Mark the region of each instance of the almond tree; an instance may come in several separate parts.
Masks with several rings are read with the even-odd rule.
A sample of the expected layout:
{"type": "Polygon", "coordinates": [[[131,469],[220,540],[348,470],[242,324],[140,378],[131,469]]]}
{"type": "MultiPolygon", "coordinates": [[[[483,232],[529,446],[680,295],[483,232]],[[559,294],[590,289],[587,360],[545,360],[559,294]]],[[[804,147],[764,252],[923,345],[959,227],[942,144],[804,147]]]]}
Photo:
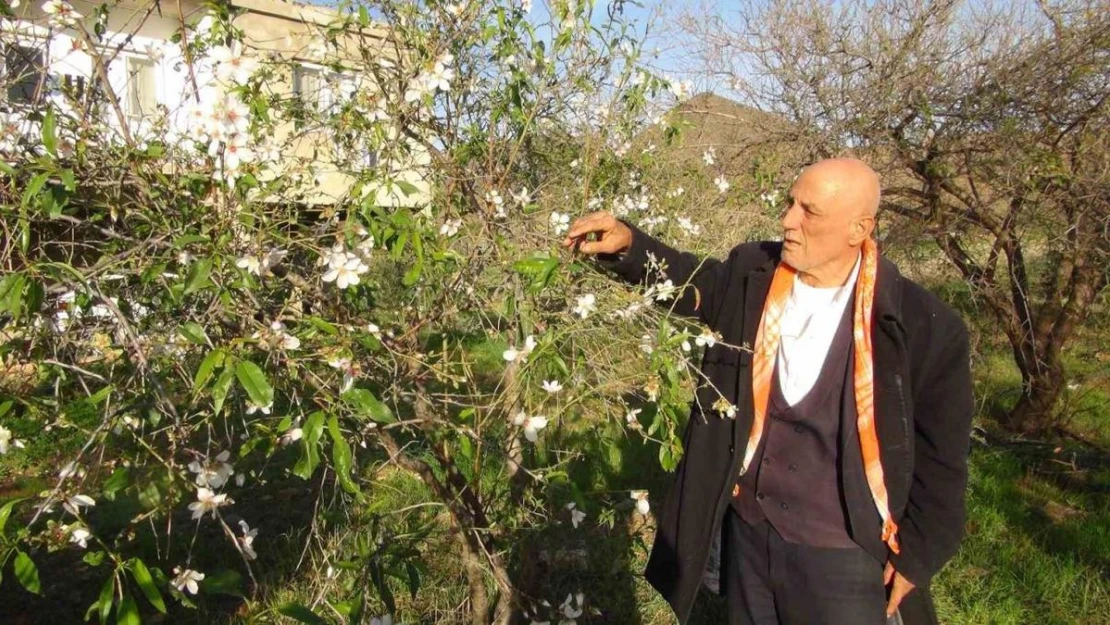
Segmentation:
{"type": "MultiPolygon", "coordinates": [[[[51,431],[77,432],[80,449],[63,459],[43,494],[0,506],[0,566],[13,561],[17,580],[32,592],[50,591],[34,562],[59,549],[89,550],[83,561],[105,580],[89,613],[133,624],[142,612],[187,606],[213,592],[256,590],[256,560],[267,552],[266,518],[246,518],[256,489],[288,475],[312,481],[314,496],[306,553],[335,514],[357,519],[381,471],[394,466],[418,476],[432,493],[434,510],[446,510],[468,582],[470,621],[500,623],[559,599],[509,576],[512,545],[548,523],[592,523],[651,510],[644,491],[581,494],[566,476],[586,440],[599,446],[632,435],[658,446],[661,465],[673,469],[681,453],[678,429],[693,379],[692,347],[715,339],[667,319],[667,294],[600,293],[601,275],[558,246],[570,217],[604,205],[643,215],[680,237],[699,229],[640,174],[651,154],[630,151],[631,136],[647,119],[646,106],[674,86],[640,67],[638,44],[617,5],[595,20],[590,2],[554,1],[548,15],[525,19],[530,2],[391,1],[344,4],[331,23],[316,23],[305,45],[320,71],[316,90],[288,91],[296,56],[247,37],[228,3],[207,3],[203,14],[182,18],[171,41],[156,50],[183,79],[183,105],[138,119],[108,76],[135,32],[110,32],[121,23],[137,29],[166,3],[142,2],[131,20],[111,20],[111,6],[101,3],[90,16],[59,0],[37,6],[1,4],[3,41],[30,50],[65,36],[63,49],[86,56],[92,69],[85,89],[70,89],[31,55],[1,86],[22,88],[34,105],[4,112],[0,144],[0,454],[46,453],[51,431]],[[237,554],[243,565],[234,571],[205,570],[218,552],[237,554]],[[347,184],[326,198],[327,180],[339,175],[347,184]],[[626,405],[621,393],[644,395],[640,409],[626,405]]],[[[360,532],[355,553],[342,554],[341,579],[325,593],[280,611],[307,622],[396,612],[394,589],[419,587],[419,544],[407,543],[400,510],[360,532]]],[[[575,593],[558,607],[567,618],[588,608],[590,597],[575,593]]]]}

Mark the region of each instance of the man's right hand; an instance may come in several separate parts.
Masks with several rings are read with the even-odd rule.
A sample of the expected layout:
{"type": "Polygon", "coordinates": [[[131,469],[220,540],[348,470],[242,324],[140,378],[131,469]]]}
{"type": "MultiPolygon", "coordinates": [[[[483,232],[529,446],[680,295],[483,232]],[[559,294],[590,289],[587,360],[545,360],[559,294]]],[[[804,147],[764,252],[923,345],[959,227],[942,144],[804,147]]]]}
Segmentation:
{"type": "Polygon", "coordinates": [[[633,234],[630,228],[606,211],[599,211],[578,219],[572,224],[563,243],[566,248],[578,245],[577,249],[585,254],[614,253],[621,253],[625,251],[631,246],[633,234]],[[586,236],[591,233],[597,233],[596,240],[588,241],[586,236]]]}

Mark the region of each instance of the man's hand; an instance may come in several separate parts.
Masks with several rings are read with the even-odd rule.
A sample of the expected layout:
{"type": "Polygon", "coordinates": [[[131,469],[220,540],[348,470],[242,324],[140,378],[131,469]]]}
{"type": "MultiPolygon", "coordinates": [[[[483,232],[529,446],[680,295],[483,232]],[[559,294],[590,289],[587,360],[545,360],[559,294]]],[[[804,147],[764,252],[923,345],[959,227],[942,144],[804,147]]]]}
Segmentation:
{"type": "Polygon", "coordinates": [[[907,595],[915,588],[914,584],[900,574],[896,572],[892,563],[887,562],[884,572],[884,585],[890,587],[888,605],[886,609],[886,613],[888,618],[892,617],[897,611],[899,605],[906,595],[907,595]]]}
{"type": "Polygon", "coordinates": [[[619,253],[628,249],[632,242],[633,232],[625,225],[608,212],[600,211],[576,220],[571,226],[563,243],[566,248],[578,245],[577,249],[585,254],[614,253],[619,253]],[[591,233],[598,233],[595,241],[587,241],[586,236],[591,233]]]}

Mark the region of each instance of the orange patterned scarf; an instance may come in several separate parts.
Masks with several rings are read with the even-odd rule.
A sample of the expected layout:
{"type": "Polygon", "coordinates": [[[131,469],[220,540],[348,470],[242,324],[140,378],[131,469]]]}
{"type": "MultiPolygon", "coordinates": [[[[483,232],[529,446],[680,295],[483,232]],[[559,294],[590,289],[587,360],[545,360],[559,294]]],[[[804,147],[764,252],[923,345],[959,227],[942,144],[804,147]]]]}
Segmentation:
{"type": "MultiPolygon", "coordinates": [[[[874,419],[874,386],[871,324],[878,253],[874,240],[867,239],[862,247],[862,262],[855,290],[855,305],[853,313],[854,360],[854,392],[858,416],[857,425],[867,481],[883,523],[882,538],[894,553],[899,553],[897,538],[897,527],[890,513],[874,419]]],[[[753,384],[754,418],[740,474],[746,473],[762,437],[771,387],[772,376],[779,348],[782,317],[796,277],[796,270],[781,261],[775,271],[756,338],[753,360],[753,384]]]]}

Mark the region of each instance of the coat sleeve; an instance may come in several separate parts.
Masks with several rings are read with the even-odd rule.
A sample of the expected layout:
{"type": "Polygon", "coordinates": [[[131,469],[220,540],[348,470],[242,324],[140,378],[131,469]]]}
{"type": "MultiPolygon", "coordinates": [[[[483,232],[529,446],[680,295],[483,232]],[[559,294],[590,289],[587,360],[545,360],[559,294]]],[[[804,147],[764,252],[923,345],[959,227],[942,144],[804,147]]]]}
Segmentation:
{"type": "Polygon", "coordinates": [[[598,264],[629,284],[644,284],[648,287],[663,283],[669,279],[676,288],[675,298],[667,300],[656,300],[657,304],[667,307],[677,314],[697,319],[715,329],[721,301],[729,280],[729,273],[742,245],[733,249],[728,259],[724,261],[712,258],[701,259],[691,253],[678,251],[659,241],[624,219],[620,219],[633,233],[631,246],[623,254],[599,254],[596,258],[598,264]],[[649,266],[652,257],[665,267],[662,271],[652,271],[649,266]]]}
{"type": "Polygon", "coordinates": [[[907,506],[899,525],[900,554],[890,556],[895,569],[916,586],[925,586],[956,552],[964,533],[971,421],[974,410],[967,329],[954,314],[954,329],[946,334],[939,333],[927,339],[931,348],[926,348],[923,372],[914,383],[914,465],[907,506]]]}

